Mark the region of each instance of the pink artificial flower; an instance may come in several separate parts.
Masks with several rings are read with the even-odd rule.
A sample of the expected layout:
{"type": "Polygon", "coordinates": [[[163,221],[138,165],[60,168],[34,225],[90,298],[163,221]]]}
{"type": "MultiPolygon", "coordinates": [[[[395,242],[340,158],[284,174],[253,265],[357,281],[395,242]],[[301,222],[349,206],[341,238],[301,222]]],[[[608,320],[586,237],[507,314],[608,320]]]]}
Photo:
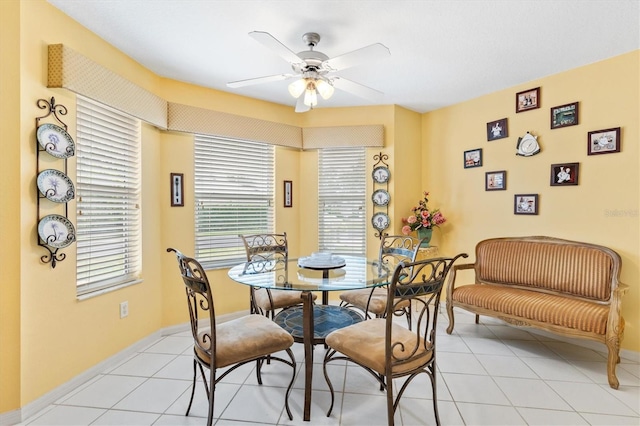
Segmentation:
{"type": "Polygon", "coordinates": [[[427,219],[428,218],[430,214],[428,210],[424,210],[420,213],[423,219],[423,221],[427,219]]]}
{"type": "Polygon", "coordinates": [[[417,222],[417,219],[413,214],[406,219],[406,221],[408,224],[412,224],[417,222]]]}
{"type": "Polygon", "coordinates": [[[412,231],[411,227],[407,225],[406,225],[402,227],[402,233],[405,235],[410,235],[410,234],[412,231]]]}

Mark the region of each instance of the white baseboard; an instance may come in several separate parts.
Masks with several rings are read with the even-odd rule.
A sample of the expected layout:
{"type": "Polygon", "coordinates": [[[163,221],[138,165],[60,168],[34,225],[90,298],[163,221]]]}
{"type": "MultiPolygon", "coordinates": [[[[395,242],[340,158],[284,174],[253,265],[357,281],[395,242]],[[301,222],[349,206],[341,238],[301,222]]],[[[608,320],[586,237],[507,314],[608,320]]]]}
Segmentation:
{"type": "Polygon", "coordinates": [[[4,426],[15,425],[21,422],[21,410],[16,410],[12,411],[3,413],[0,414],[0,426],[4,426]]]}

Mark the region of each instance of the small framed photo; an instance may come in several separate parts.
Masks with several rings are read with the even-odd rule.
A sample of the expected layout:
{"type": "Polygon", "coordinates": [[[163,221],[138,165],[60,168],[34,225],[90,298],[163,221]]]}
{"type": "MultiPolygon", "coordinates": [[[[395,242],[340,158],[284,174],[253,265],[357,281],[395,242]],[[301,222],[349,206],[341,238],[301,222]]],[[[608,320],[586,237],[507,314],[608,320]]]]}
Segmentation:
{"type": "Polygon", "coordinates": [[[487,123],[487,140],[490,141],[508,137],[507,118],[502,119],[487,123]]]}
{"type": "Polygon", "coordinates": [[[464,168],[482,167],[482,148],[464,151],[464,168]]]}
{"type": "Polygon", "coordinates": [[[181,173],[171,173],[171,207],[178,206],[184,206],[184,202],[183,191],[184,191],[183,174],[181,173]]]}
{"type": "Polygon", "coordinates": [[[559,164],[552,164],[550,171],[550,186],[557,186],[578,185],[579,167],[579,163],[563,163],[559,164]]]}
{"type": "Polygon", "coordinates": [[[550,128],[553,129],[570,126],[577,125],[578,123],[578,102],[574,102],[569,104],[557,106],[550,109],[550,128]]]}
{"type": "Polygon", "coordinates": [[[620,127],[589,132],[588,133],[588,155],[603,154],[618,152],[620,152],[620,127]]]}
{"type": "Polygon", "coordinates": [[[540,87],[531,89],[517,93],[516,96],[516,114],[528,110],[540,108],[540,87]]]}
{"type": "Polygon", "coordinates": [[[284,180],[284,207],[292,207],[292,181],[288,180],[284,180]]]}
{"type": "Polygon", "coordinates": [[[514,214],[537,215],[538,213],[538,194],[514,194],[514,214]]]}
{"type": "Polygon", "coordinates": [[[494,171],[485,173],[485,190],[488,191],[502,190],[506,190],[506,171],[494,171]]]}

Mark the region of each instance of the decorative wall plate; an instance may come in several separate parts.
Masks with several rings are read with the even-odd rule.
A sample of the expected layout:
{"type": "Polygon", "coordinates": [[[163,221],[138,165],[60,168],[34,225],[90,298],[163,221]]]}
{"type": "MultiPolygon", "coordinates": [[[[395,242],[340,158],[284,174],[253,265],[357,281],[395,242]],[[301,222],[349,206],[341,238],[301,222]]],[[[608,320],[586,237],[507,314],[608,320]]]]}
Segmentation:
{"type": "Polygon", "coordinates": [[[71,200],[75,197],[75,191],[73,183],[63,172],[53,169],[48,169],[39,173],[37,180],[37,185],[39,190],[45,197],[51,201],[59,203],[65,203],[71,200]]]}
{"type": "Polygon", "coordinates": [[[390,224],[390,220],[388,215],[387,214],[382,212],[378,212],[373,215],[372,219],[372,223],[373,227],[379,231],[382,231],[388,228],[390,224]]]}
{"type": "Polygon", "coordinates": [[[528,131],[523,137],[519,137],[516,148],[518,149],[516,155],[525,156],[531,156],[536,154],[540,152],[540,147],[537,140],[537,136],[533,136],[528,131]]]}
{"type": "Polygon", "coordinates": [[[384,183],[388,182],[390,177],[390,173],[389,169],[385,166],[379,166],[374,168],[372,175],[373,179],[378,183],[384,183]]]}
{"type": "Polygon", "coordinates": [[[383,189],[377,189],[372,195],[372,199],[373,203],[377,206],[385,206],[389,204],[390,200],[390,197],[389,192],[383,189]]]}
{"type": "Polygon", "coordinates": [[[45,216],[41,219],[38,225],[38,233],[40,237],[48,246],[56,248],[63,248],[68,246],[75,241],[75,229],[73,225],[66,217],[55,214],[45,216]]]}
{"type": "Polygon", "coordinates": [[[63,159],[69,158],[75,154],[75,145],[73,140],[66,130],[59,126],[49,123],[40,125],[37,129],[37,139],[41,147],[49,154],[55,157],[63,159]]]}

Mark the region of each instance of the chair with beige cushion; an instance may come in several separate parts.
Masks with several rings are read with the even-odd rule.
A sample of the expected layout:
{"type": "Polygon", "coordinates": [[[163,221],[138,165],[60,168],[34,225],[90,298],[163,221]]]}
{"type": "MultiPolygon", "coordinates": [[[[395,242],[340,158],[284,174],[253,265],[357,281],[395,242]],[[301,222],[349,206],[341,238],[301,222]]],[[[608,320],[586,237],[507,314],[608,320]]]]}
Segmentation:
{"type": "Polygon", "coordinates": [[[197,373],[199,367],[209,401],[207,425],[211,425],[213,420],[215,390],[218,383],[232,371],[250,362],[257,361],[256,373],[258,383],[262,385],[261,370],[267,358],[281,362],[292,368],[291,377],[284,399],[285,407],[290,420],[293,419],[288,401],[294,380],[296,369],[295,359],[291,347],[294,342],[292,336],[264,315],[252,314],[223,323],[216,323],[213,297],[207,275],[198,261],[184,255],[176,249],[168,248],[167,252],[174,252],[177,258],[181,275],[185,285],[192,334],[194,341],[193,381],[190,401],[185,415],[189,414],[195,393],[197,373]],[[289,361],[274,354],[283,351],[289,356],[289,361]],[[228,366],[223,373],[216,377],[217,370],[228,366]],[[208,381],[203,368],[210,370],[208,381]]]}
{"type": "MultiPolygon", "coordinates": [[[[286,232],[281,234],[266,234],[240,235],[244,244],[247,258],[247,262],[252,262],[252,268],[254,272],[261,268],[264,272],[286,268],[286,264],[288,260],[288,244],[286,232]]],[[[258,313],[267,316],[272,319],[275,317],[275,311],[297,305],[302,303],[300,291],[278,290],[250,287],[250,305],[251,313],[258,313]]],[[[314,294],[314,301],[316,297],[314,294]]]]}
{"type": "Polygon", "coordinates": [[[356,364],[368,371],[386,392],[388,425],[394,425],[394,415],[401,397],[411,381],[421,373],[427,374],[431,382],[433,406],[436,423],[440,424],[437,406],[436,381],[436,329],[438,317],[440,297],[444,281],[453,263],[460,257],[468,257],[465,253],[451,258],[432,258],[409,263],[400,263],[394,271],[392,281],[389,287],[386,311],[382,318],[376,318],[361,322],[332,332],[326,338],[327,350],[323,363],[324,375],[331,393],[331,405],[326,416],[330,416],[334,402],[334,389],[327,372],[327,364],[337,360],[345,360],[356,364]],[[395,322],[393,313],[398,310],[400,305],[409,302],[416,304],[416,320],[412,330],[395,322]],[[393,389],[394,379],[406,378],[397,391],[393,389]]]}
{"type": "MultiPolygon", "coordinates": [[[[371,318],[371,314],[378,318],[383,318],[386,312],[388,287],[377,287],[372,289],[350,290],[340,294],[341,306],[350,307],[354,307],[363,311],[366,319],[371,318]]],[[[392,269],[402,261],[409,262],[415,261],[422,240],[411,236],[386,236],[381,239],[379,258],[380,263],[392,269]]],[[[411,329],[411,309],[409,301],[401,301],[393,315],[399,316],[406,315],[407,322],[411,329]]]]}

